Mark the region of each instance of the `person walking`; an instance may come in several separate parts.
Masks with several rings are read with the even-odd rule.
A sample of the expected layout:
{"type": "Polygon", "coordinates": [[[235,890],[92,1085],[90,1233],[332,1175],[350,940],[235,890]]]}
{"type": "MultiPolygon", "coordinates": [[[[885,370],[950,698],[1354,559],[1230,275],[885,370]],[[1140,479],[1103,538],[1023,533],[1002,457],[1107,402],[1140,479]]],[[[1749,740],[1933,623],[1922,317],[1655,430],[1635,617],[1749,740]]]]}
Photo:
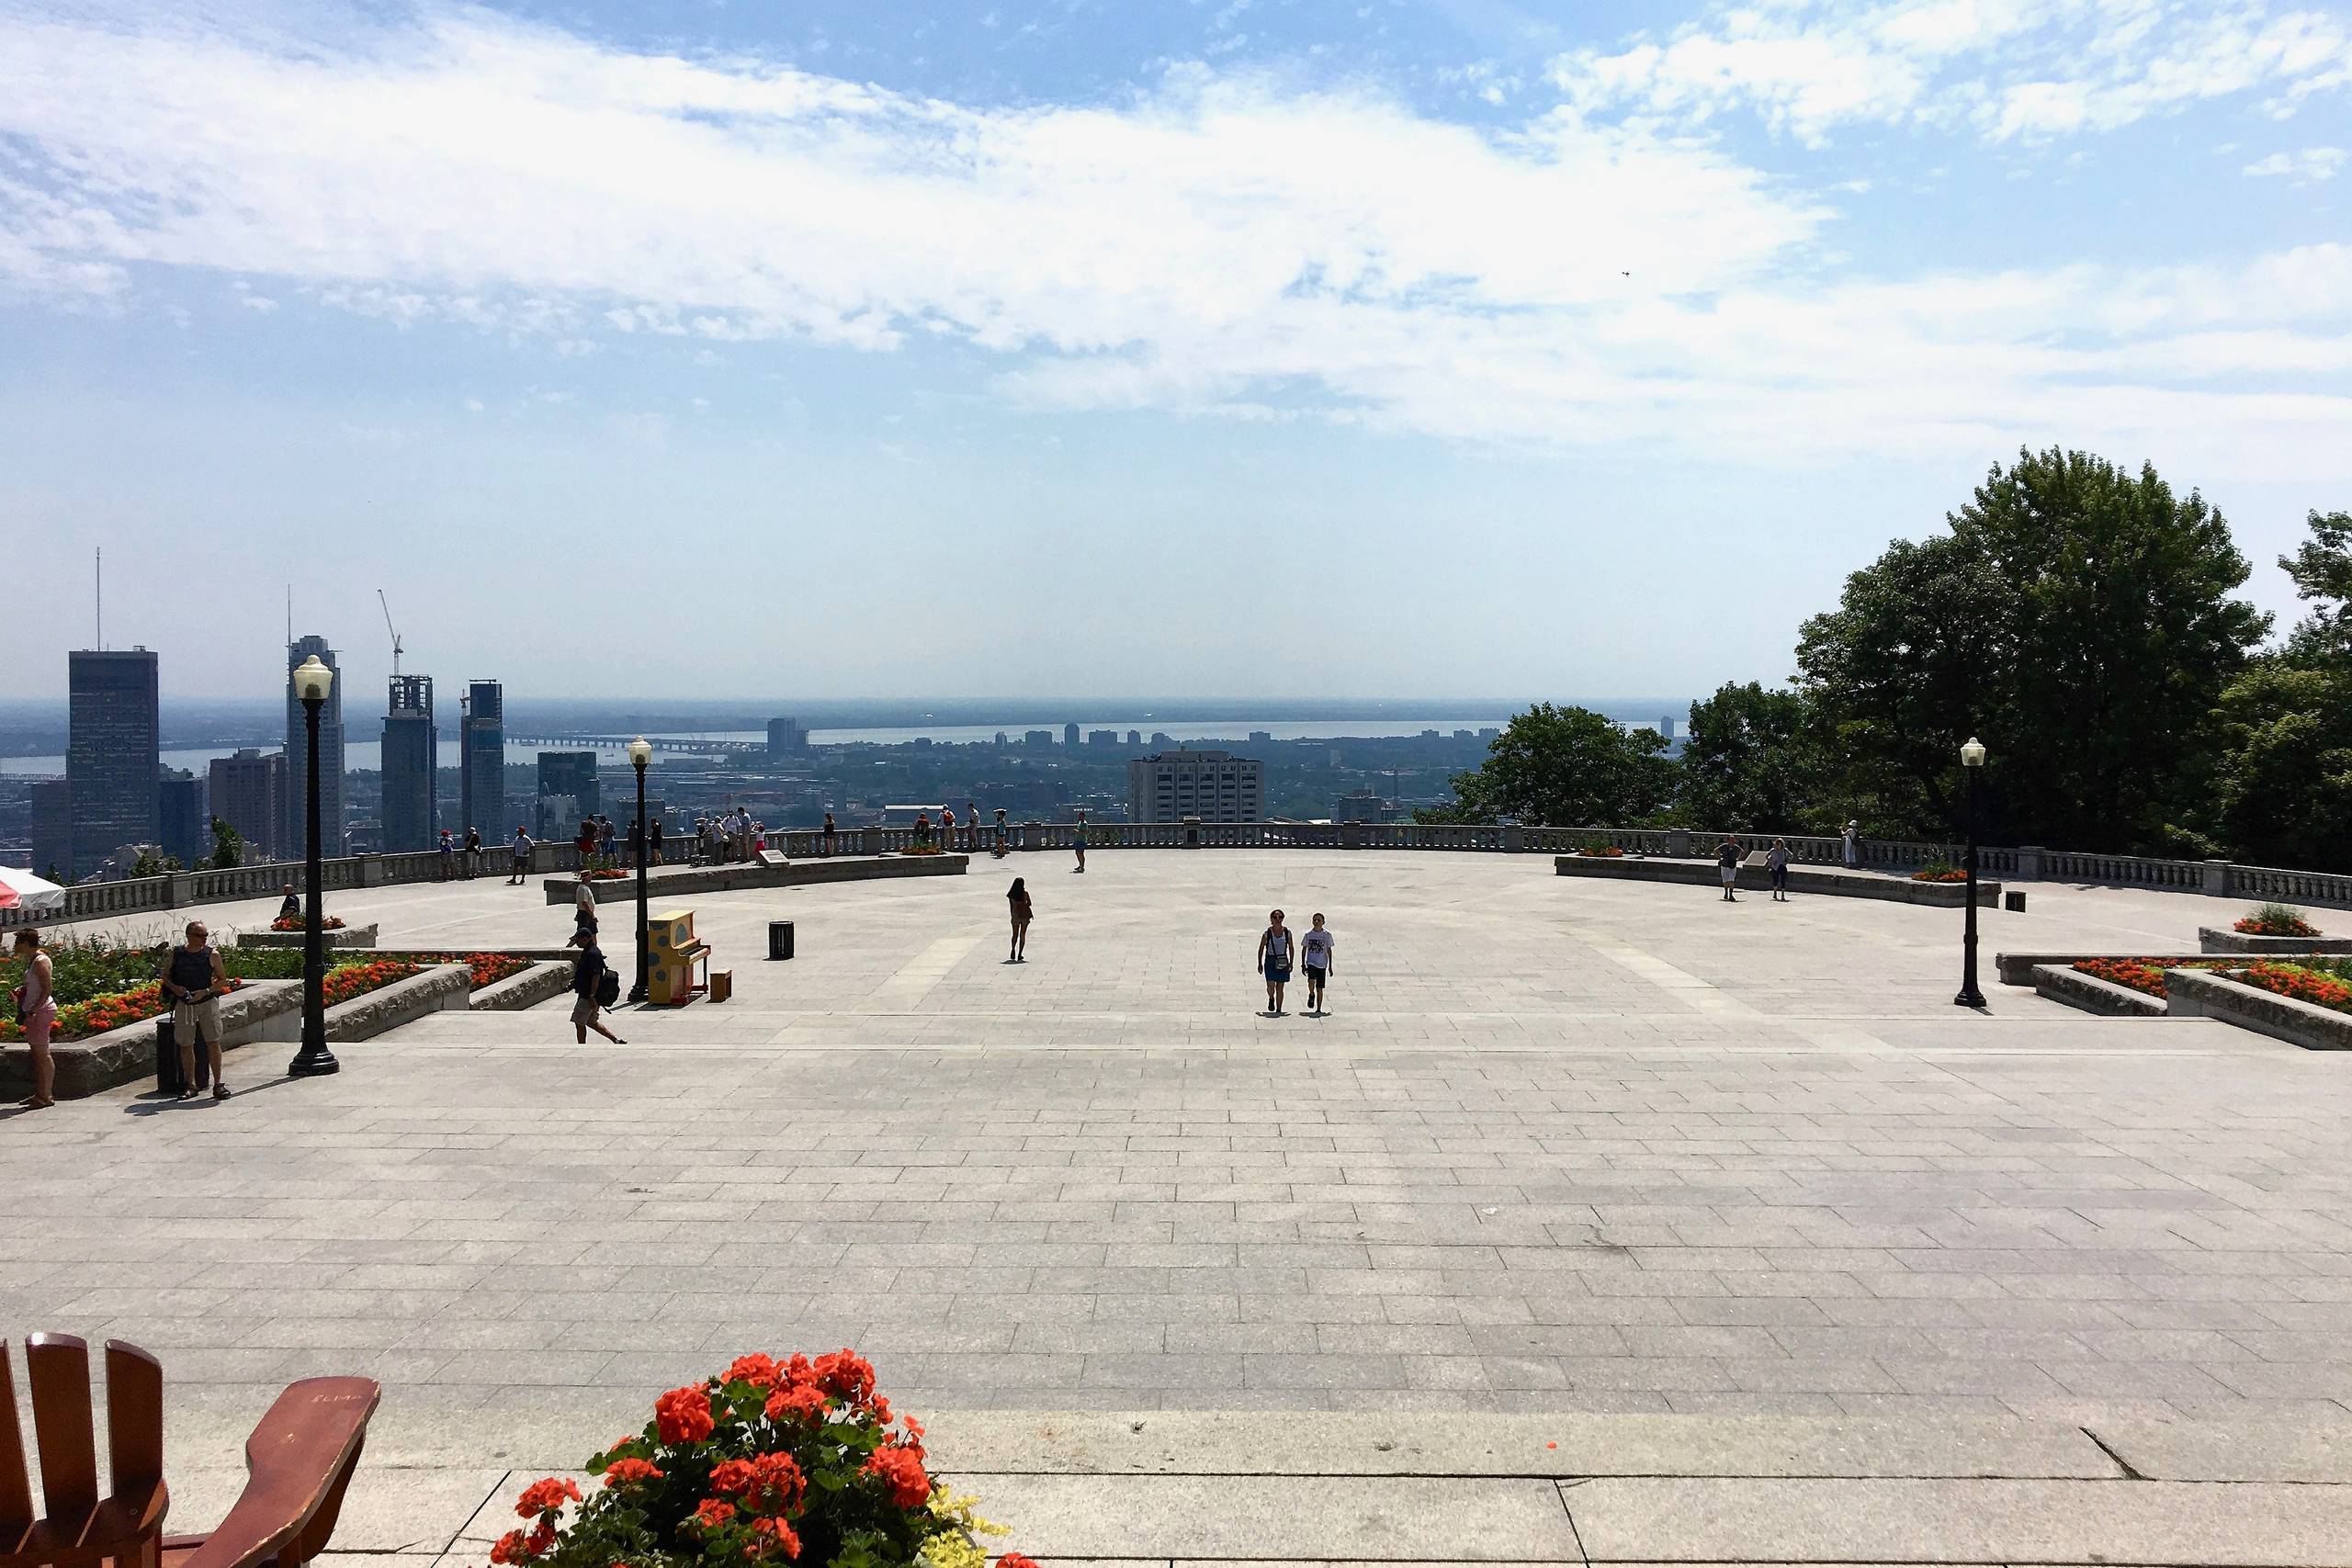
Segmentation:
{"type": "Polygon", "coordinates": [[[1283,988],[1290,980],[1294,948],[1293,934],[1283,924],[1283,912],[1277,908],[1271,911],[1269,927],[1261,934],[1257,950],[1257,965],[1267,984],[1268,1006],[1263,1017],[1283,1017],[1283,988]]]}
{"type": "Polygon", "coordinates": [[[1085,863],[1087,844],[1086,838],[1087,829],[1086,813],[1082,808],[1076,813],[1076,823],[1074,832],[1074,844],[1076,854],[1075,873],[1081,874],[1087,869],[1085,863]]]}
{"type": "Polygon", "coordinates": [[[1007,893],[1011,925],[1011,953],[1007,962],[1014,964],[1025,962],[1025,939],[1034,913],[1034,906],[1023,877],[1014,877],[1007,893]]]}
{"type": "Polygon", "coordinates": [[[574,902],[575,915],[575,930],[573,941],[578,941],[583,934],[593,940],[600,928],[594,884],[582,874],[576,880],[574,902]]]}
{"type": "Polygon", "coordinates": [[[1841,831],[1841,855],[1843,866],[1849,870],[1860,869],[1859,839],[1859,821],[1849,819],[1841,831]]]}
{"type": "Polygon", "coordinates": [[[443,882],[450,880],[453,874],[456,853],[456,844],[451,831],[444,827],[439,831],[438,845],[438,879],[443,882]]]}
{"type": "Polygon", "coordinates": [[[524,826],[518,824],[510,848],[511,863],[509,885],[527,885],[533,842],[524,826]]]}
{"type": "Polygon", "coordinates": [[[836,837],[837,829],[833,814],[829,810],[824,813],[820,830],[821,838],[821,853],[829,857],[836,853],[836,837]]]}
{"type": "Polygon", "coordinates": [[[205,1050],[214,1100],[229,1099],[231,1091],[222,1077],[220,996],[229,984],[219,951],[209,946],[208,930],[201,921],[192,921],[186,927],[184,943],[169,950],[161,977],[163,989],[173,1001],[172,1014],[181,1068],[180,1101],[196,1099],[197,1052],[205,1050]]]}
{"type": "Polygon", "coordinates": [[[944,852],[952,852],[955,848],[955,831],[956,820],[951,807],[943,804],[940,820],[940,847],[944,852]]]}
{"type": "Polygon", "coordinates": [[[474,879],[479,871],[482,845],[481,836],[477,828],[469,826],[467,829],[463,847],[464,858],[464,875],[467,880],[474,879]]]}
{"type": "Polygon", "coordinates": [[[1737,840],[1727,833],[1716,848],[1716,858],[1724,901],[1736,901],[1736,885],[1741,852],[1737,840]]]}
{"type": "Polygon", "coordinates": [[[592,931],[575,934],[573,942],[581,949],[575,957],[571,988],[576,998],[571,1016],[577,1043],[584,1044],[591,1030],[616,1045],[628,1043],[600,1022],[600,988],[608,965],[592,931]]]}
{"type": "Polygon", "coordinates": [[[1791,852],[1784,839],[1776,838],[1766,857],[1774,901],[1787,901],[1788,867],[1791,858],[1791,852]]]}
{"type": "Polygon", "coordinates": [[[1003,859],[1009,852],[1009,831],[1005,808],[995,808],[993,826],[994,845],[992,853],[995,858],[1003,859]]]}
{"type": "Polygon", "coordinates": [[[631,818],[622,837],[626,858],[624,863],[626,869],[634,870],[645,841],[641,837],[639,822],[635,818],[631,818]]]}
{"type": "Polygon", "coordinates": [[[24,966],[22,982],[11,992],[17,1020],[31,1055],[32,1094],[20,1104],[28,1111],[53,1107],[54,1063],[49,1041],[57,1013],[53,997],[53,963],[40,948],[40,932],[26,928],[14,933],[13,954],[24,966]]]}
{"type": "Polygon", "coordinates": [[[1303,934],[1300,944],[1304,976],[1309,993],[1309,1015],[1317,1017],[1324,1016],[1324,997],[1335,951],[1335,937],[1326,925],[1325,916],[1319,912],[1313,915],[1311,929],[1303,934]]]}
{"type": "Polygon", "coordinates": [[[609,866],[615,859],[616,829],[608,816],[599,814],[597,820],[598,850],[601,857],[609,866]]]}
{"type": "Polygon", "coordinates": [[[965,816],[967,840],[966,850],[969,852],[980,850],[983,846],[981,841],[982,825],[977,803],[967,799],[965,816]]]}

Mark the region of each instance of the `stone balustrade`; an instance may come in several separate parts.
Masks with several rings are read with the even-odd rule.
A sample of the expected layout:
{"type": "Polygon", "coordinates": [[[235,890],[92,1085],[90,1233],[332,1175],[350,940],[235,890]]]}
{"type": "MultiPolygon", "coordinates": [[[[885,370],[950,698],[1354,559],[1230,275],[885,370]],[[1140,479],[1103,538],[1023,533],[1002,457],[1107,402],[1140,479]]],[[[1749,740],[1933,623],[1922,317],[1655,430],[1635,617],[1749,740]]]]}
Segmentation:
{"type": "MultiPolygon", "coordinates": [[[[1082,829],[1089,849],[1324,849],[1559,854],[1588,848],[1615,848],[1628,854],[1681,858],[1705,855],[1723,835],[1693,829],[1308,822],[1210,823],[1189,818],[1173,824],[1090,823],[1082,829]]],[[[1979,872],[2016,882],[2055,881],[2188,892],[2243,899],[2352,908],[2352,874],[2250,866],[2217,860],[2181,860],[2048,850],[2038,846],[1979,846],[1979,872]]],[[[304,867],[299,860],[69,887],[63,915],[29,919],[22,910],[0,910],[0,926],[92,919],[267,897],[289,882],[300,886],[304,867]]],[[[335,857],[322,862],[323,885],[328,891],[435,881],[442,875],[438,851],[335,857]]],[[[849,827],[836,830],[829,846],[820,830],[797,829],[768,835],[792,859],[903,852],[918,841],[908,827],[849,827]]],[[[1956,843],[1862,839],[1857,848],[1862,868],[1905,873],[1936,862],[1960,863],[1965,850],[1956,843]]],[[[1734,834],[1745,853],[1783,840],[1799,864],[1839,865],[1844,847],[1838,835],[1734,834]]],[[[1011,852],[1070,851],[1081,830],[1075,823],[1030,821],[1007,824],[1007,847],[1011,852]]],[[[531,865],[536,874],[575,871],[578,858],[572,844],[536,844],[531,865]]],[[[994,824],[957,824],[944,848],[983,854],[994,847],[994,824]]],[[[498,842],[482,850],[482,874],[503,874],[509,850],[498,842]]]]}

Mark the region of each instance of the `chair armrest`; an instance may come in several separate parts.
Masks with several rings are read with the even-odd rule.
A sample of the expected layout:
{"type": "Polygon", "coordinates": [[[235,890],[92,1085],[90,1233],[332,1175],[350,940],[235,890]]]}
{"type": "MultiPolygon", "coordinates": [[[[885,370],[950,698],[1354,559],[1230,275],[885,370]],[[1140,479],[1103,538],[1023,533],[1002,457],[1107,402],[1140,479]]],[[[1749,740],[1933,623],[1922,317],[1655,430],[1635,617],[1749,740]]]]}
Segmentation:
{"type": "MultiPolygon", "coordinates": [[[[380,1397],[379,1385],[367,1378],[309,1379],[288,1385],[257,1425],[247,1444],[248,1481],[239,1499],[224,1519],[183,1562],[180,1568],[252,1568],[273,1560],[311,1530],[322,1510],[339,1509],[344,1487],[357,1459],[368,1421],[380,1397]]],[[[331,1529],[332,1513],[322,1523],[331,1529]]]]}

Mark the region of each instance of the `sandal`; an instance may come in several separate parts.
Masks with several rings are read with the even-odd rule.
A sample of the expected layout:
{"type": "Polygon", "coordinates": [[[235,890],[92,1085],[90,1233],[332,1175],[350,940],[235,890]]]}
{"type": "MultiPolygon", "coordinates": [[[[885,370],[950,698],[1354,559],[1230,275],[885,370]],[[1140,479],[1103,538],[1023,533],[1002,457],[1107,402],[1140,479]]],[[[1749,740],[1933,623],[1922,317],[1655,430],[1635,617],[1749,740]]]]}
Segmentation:
{"type": "Polygon", "coordinates": [[[192,1087],[184,1087],[177,1094],[175,1099],[180,1101],[187,1101],[195,1099],[197,1092],[192,1087]]]}
{"type": "Polygon", "coordinates": [[[212,1098],[216,1100],[225,1100],[231,1097],[231,1091],[224,1082],[216,1081],[212,1090],[212,1098]]]}
{"type": "Polygon", "coordinates": [[[21,1102],[19,1108],[25,1110],[34,1110],[54,1108],[55,1102],[53,1099],[31,1097],[21,1102]]]}

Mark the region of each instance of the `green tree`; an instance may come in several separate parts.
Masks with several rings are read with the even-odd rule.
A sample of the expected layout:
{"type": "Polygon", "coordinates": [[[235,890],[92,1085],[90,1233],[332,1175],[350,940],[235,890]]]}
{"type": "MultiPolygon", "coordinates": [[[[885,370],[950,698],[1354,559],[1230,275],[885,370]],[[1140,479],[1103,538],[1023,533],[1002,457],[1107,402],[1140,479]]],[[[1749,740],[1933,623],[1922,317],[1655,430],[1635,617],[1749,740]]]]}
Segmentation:
{"type": "Polygon", "coordinates": [[[223,819],[216,816],[209,820],[214,846],[213,854],[204,863],[213,869],[230,869],[243,864],[243,841],[240,833],[223,819]]]}
{"type": "Polygon", "coordinates": [[[1958,744],[1973,733],[1990,747],[1987,836],[2070,847],[2136,850],[2165,848],[2205,807],[2216,754],[2205,724],[2211,709],[2268,629],[2268,617],[2233,595],[2249,573],[2222,516],[2195,493],[2180,498],[2146,465],[2135,475],[2095,457],[2054,448],[1993,469],[1968,504],[1948,516],[1951,533],[1919,543],[1900,542],[1849,580],[1838,608],[1805,622],[1799,648],[1800,687],[1816,707],[1849,796],[1876,803],[1862,814],[1871,830],[1945,834],[1963,825],[1958,744]]]}
{"type": "Polygon", "coordinates": [[[2220,832],[2233,855],[2250,863],[2343,872],[2352,867],[2352,669],[2300,669],[2274,661],[2245,673],[2226,689],[2213,715],[2227,750],[2215,773],[2216,821],[2220,832]]]}
{"type": "Polygon", "coordinates": [[[2278,565],[2296,582],[2300,598],[2315,602],[2313,610],[2290,634],[2285,651],[2288,662],[2300,668],[2352,667],[2352,513],[2321,513],[2315,510],[2307,515],[2313,536],[2291,557],[2279,557],[2278,565]]]}
{"type": "Polygon", "coordinates": [[[1530,824],[1566,826],[1636,824],[1656,818],[1671,794],[1675,776],[1661,737],[1647,729],[1625,730],[1600,714],[1579,707],[1538,704],[1512,718],[1490,747],[1478,771],[1456,774],[1451,782],[1456,796],[1453,807],[1416,812],[1417,821],[1492,823],[1506,818],[1530,824]]]}
{"type": "Polygon", "coordinates": [[[1823,782],[1805,699],[1796,690],[1768,690],[1754,682],[1726,683],[1690,708],[1687,739],[1678,763],[1677,818],[1686,825],[1713,830],[1792,830],[1824,827],[1823,782]]]}

